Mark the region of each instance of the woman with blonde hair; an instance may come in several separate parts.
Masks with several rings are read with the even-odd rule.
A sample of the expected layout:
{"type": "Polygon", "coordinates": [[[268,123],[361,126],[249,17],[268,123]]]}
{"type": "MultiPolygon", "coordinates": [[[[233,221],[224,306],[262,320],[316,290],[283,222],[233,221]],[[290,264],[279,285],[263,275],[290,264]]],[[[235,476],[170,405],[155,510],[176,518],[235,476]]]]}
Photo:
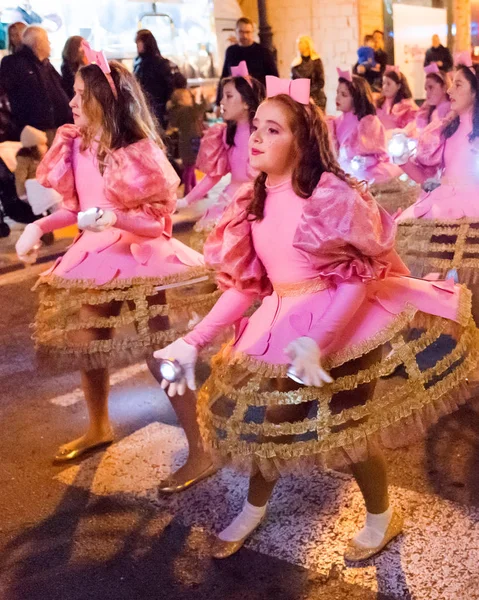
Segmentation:
{"type": "Polygon", "coordinates": [[[325,111],[327,99],[324,91],[325,80],[323,62],[314,47],[314,43],[311,37],[307,35],[302,35],[297,39],[298,55],[294,60],[291,66],[291,79],[306,78],[311,81],[311,96],[316,105],[325,111]]]}

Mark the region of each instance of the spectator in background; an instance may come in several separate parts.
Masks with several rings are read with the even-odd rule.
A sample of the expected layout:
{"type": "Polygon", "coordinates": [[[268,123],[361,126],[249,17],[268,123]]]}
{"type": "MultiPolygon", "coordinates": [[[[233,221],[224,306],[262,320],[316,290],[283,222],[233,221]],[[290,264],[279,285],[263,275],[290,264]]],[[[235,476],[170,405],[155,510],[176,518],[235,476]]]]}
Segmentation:
{"type": "Polygon", "coordinates": [[[15,171],[15,181],[17,196],[22,200],[27,200],[27,196],[25,182],[29,179],[36,179],[36,174],[37,168],[41,160],[48,150],[46,133],[30,126],[26,126],[21,133],[20,140],[22,147],[18,152],[16,156],[17,164],[15,171]]]}
{"type": "Polygon", "coordinates": [[[30,26],[24,32],[22,37],[23,47],[10,57],[9,62],[1,61],[0,66],[0,84],[6,91],[11,108],[12,119],[17,129],[17,136],[28,125],[47,133],[49,144],[52,142],[57,128],[64,124],[72,122],[72,114],[69,105],[69,100],[62,86],[62,81],[60,76],[49,61],[50,51],[50,44],[47,33],[44,29],[38,26],[30,26]]]}
{"type": "Polygon", "coordinates": [[[229,46],[226,51],[224,63],[217,95],[216,104],[219,106],[221,98],[221,80],[230,76],[232,66],[237,66],[241,61],[245,61],[247,65],[249,74],[265,86],[265,76],[270,75],[278,76],[278,70],[273,55],[268,49],[254,41],[254,26],[252,21],[245,17],[241,17],[236,24],[236,37],[239,43],[229,46]]]}
{"type": "Polygon", "coordinates": [[[292,63],[291,72],[291,79],[306,78],[311,80],[311,85],[310,92],[315,104],[325,111],[327,99],[324,90],[325,81],[323,64],[319,54],[315,51],[313,41],[311,36],[303,35],[298,38],[298,55],[292,63]]]}
{"type": "Polygon", "coordinates": [[[79,68],[86,63],[84,52],[81,44],[84,38],[81,36],[72,36],[67,39],[62,52],[62,62],[61,66],[62,82],[63,88],[70,101],[74,97],[74,92],[73,88],[74,84],[75,76],[79,68]]]}
{"type": "Polygon", "coordinates": [[[203,132],[203,123],[207,106],[204,100],[199,104],[195,102],[195,99],[191,91],[187,89],[178,89],[173,92],[171,99],[168,103],[168,114],[169,126],[178,130],[178,153],[183,165],[182,182],[184,185],[184,195],[186,196],[196,185],[195,165],[203,132]]]}
{"type": "Polygon", "coordinates": [[[432,63],[436,63],[439,69],[445,72],[451,71],[453,67],[453,59],[451,53],[448,48],[443,46],[440,42],[439,36],[435,33],[432,37],[432,47],[428,49],[425,56],[424,65],[426,67],[432,63]]]}
{"type": "Polygon", "coordinates": [[[364,38],[364,44],[358,48],[357,52],[358,62],[358,66],[364,66],[367,70],[376,67],[375,57],[374,44],[374,39],[372,35],[366,35],[364,38]]]}
{"type": "Polygon", "coordinates": [[[166,105],[170,97],[173,90],[173,75],[172,73],[174,65],[167,59],[162,56],[154,36],[149,30],[143,29],[138,31],[135,40],[137,47],[138,55],[134,63],[134,73],[149,100],[154,113],[162,128],[166,129],[166,105]]]}
{"type": "Polygon", "coordinates": [[[384,40],[384,36],[383,32],[379,30],[375,30],[373,33],[374,47],[375,52],[374,56],[376,64],[375,70],[376,72],[376,79],[374,83],[375,87],[380,89],[382,85],[382,78],[384,74],[386,67],[388,58],[387,54],[385,50],[384,40]]]}
{"type": "Polygon", "coordinates": [[[10,54],[14,54],[16,52],[21,48],[22,44],[22,37],[23,33],[27,27],[26,23],[20,22],[16,22],[8,25],[8,49],[10,54]]]}

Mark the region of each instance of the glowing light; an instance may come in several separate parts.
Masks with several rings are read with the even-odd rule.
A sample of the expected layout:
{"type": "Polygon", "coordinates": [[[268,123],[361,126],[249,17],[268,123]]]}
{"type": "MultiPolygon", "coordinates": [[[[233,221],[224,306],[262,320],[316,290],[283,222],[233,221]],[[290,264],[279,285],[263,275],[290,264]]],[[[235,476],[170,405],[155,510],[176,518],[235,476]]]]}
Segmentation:
{"type": "Polygon", "coordinates": [[[364,157],[360,156],[355,156],[351,161],[351,169],[355,172],[359,171],[363,168],[365,167],[366,161],[364,157]]]}
{"type": "Polygon", "coordinates": [[[163,359],[160,363],[160,367],[159,367],[161,375],[165,380],[171,383],[178,381],[183,375],[183,370],[181,366],[178,361],[169,359],[163,359]]]}
{"type": "Polygon", "coordinates": [[[389,154],[393,157],[398,158],[404,155],[408,148],[408,140],[404,134],[396,134],[392,136],[392,137],[388,145],[388,150],[389,154]]]}

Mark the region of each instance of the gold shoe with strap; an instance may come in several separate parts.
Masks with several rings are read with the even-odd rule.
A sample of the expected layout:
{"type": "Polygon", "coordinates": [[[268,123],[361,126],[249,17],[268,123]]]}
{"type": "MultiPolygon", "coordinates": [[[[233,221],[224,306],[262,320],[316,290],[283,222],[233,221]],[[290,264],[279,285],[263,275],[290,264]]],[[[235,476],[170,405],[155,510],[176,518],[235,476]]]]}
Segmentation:
{"type": "Polygon", "coordinates": [[[394,510],[391,519],[381,543],[377,546],[372,548],[361,546],[351,539],[345,552],[344,557],[346,561],[354,562],[363,561],[368,559],[382,551],[387,545],[403,531],[403,518],[399,513],[394,510]]]}
{"type": "Polygon", "coordinates": [[[195,477],[180,483],[179,483],[172,477],[160,483],[157,488],[159,493],[164,494],[171,494],[178,493],[187,489],[207,478],[217,473],[218,467],[212,464],[195,477]]]}
{"type": "Polygon", "coordinates": [[[239,551],[246,541],[252,534],[255,531],[261,526],[266,516],[266,512],[255,528],[240,540],[231,542],[222,540],[217,536],[213,539],[211,550],[211,557],[218,559],[222,559],[227,558],[239,551]]]}
{"type": "Polygon", "coordinates": [[[88,453],[91,453],[107,447],[112,444],[113,440],[111,439],[95,443],[91,445],[69,449],[65,448],[61,449],[53,458],[53,462],[57,464],[72,461],[88,453]]]}

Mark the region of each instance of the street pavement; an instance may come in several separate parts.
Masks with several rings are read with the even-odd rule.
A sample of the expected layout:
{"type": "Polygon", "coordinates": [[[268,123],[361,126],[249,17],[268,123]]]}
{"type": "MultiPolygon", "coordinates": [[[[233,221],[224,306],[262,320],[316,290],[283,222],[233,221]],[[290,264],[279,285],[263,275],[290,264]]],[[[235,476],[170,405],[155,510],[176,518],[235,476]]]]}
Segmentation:
{"type": "MultiPolygon", "coordinates": [[[[53,375],[37,369],[29,329],[36,307],[35,293],[29,292],[37,276],[69,242],[68,236],[58,239],[53,246],[43,249],[45,263],[25,268],[17,263],[12,248],[19,231],[14,230],[10,238],[0,240],[0,415],[2,426],[0,445],[0,600],[134,600],[138,599],[259,600],[373,599],[386,600],[479,600],[479,415],[474,406],[466,406],[431,429],[423,443],[388,453],[392,503],[405,514],[405,533],[383,553],[362,566],[346,565],[341,555],[349,538],[361,524],[365,514],[357,486],[347,473],[319,472],[286,476],[277,486],[264,524],[238,554],[222,562],[209,558],[210,534],[223,528],[239,510],[245,497],[247,477],[227,468],[188,491],[172,497],[157,497],[156,484],[185,459],[186,443],[167,398],[141,362],[112,373],[111,412],[117,439],[108,449],[71,465],[53,466],[50,460],[58,445],[80,434],[88,421],[76,371],[53,375]]],[[[189,224],[179,224],[176,231],[185,242],[190,232],[189,224]]]]}

